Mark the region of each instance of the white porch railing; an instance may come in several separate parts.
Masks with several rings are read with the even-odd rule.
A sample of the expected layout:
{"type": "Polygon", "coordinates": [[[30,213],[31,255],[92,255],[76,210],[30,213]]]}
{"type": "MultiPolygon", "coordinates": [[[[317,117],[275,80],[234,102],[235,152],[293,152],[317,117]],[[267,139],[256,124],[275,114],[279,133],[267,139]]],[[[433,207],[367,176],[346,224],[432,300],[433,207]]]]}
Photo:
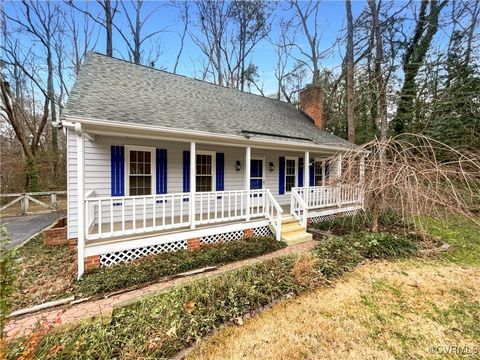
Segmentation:
{"type": "Polygon", "coordinates": [[[307,217],[310,210],[315,210],[331,208],[335,207],[340,209],[343,208],[348,208],[352,206],[363,206],[363,192],[361,186],[340,185],[335,186],[326,186],[304,187],[293,188],[291,194],[291,214],[300,221],[303,226],[307,227],[307,217]]]}
{"type": "Polygon", "coordinates": [[[125,235],[129,235],[191,227],[192,223],[200,225],[229,222],[263,217],[270,220],[275,229],[277,240],[281,239],[281,219],[282,209],[267,188],[259,190],[245,190],[195,193],[192,202],[190,201],[191,193],[178,193],[159,195],[119,197],[86,197],[85,202],[85,209],[86,215],[85,228],[86,240],[92,240],[125,235]],[[193,208],[194,219],[190,218],[192,203],[193,208]],[[247,208],[247,201],[248,196],[250,201],[247,208]]]}

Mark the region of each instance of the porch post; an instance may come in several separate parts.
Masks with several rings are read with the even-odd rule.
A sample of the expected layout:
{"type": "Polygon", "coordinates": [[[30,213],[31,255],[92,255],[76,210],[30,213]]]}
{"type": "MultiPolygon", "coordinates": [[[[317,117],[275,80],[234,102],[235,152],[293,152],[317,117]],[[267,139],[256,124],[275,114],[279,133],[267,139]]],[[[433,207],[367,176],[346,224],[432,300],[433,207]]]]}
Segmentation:
{"type": "Polygon", "coordinates": [[[190,206],[190,225],[191,229],[195,229],[195,203],[196,181],[196,143],[191,141],[190,146],[190,200],[189,198],[190,206]]]}
{"type": "Polygon", "coordinates": [[[249,145],[246,149],[245,158],[245,190],[247,190],[246,205],[246,220],[249,221],[250,219],[250,184],[251,162],[251,148],[249,145]]]}
{"type": "Polygon", "coordinates": [[[85,235],[85,218],[84,195],[84,158],[85,136],[82,130],[80,123],[76,123],[75,126],[77,153],[77,204],[78,210],[77,217],[78,215],[77,228],[77,279],[80,279],[84,272],[84,257],[85,235]]]}
{"type": "Polygon", "coordinates": [[[325,167],[326,161],[324,160],[322,160],[322,164],[321,168],[322,174],[322,186],[325,186],[326,181],[325,176],[326,178],[326,171],[325,167]]]}
{"type": "Polygon", "coordinates": [[[304,175],[303,177],[304,181],[304,185],[305,187],[309,187],[310,186],[309,179],[309,166],[310,160],[309,155],[309,151],[305,151],[304,160],[304,175]]]}
{"type": "Polygon", "coordinates": [[[364,180],[365,170],[365,156],[363,153],[360,158],[359,176],[359,180],[360,184],[363,184],[364,180]]]}

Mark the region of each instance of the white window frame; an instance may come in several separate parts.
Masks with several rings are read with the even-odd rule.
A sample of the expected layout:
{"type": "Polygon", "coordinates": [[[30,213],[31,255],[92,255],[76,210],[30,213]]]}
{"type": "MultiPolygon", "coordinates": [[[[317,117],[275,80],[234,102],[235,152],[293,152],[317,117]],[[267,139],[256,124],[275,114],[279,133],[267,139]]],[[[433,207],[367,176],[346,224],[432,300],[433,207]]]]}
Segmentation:
{"type": "MultiPolygon", "coordinates": [[[[197,174],[197,160],[196,156],[199,155],[210,155],[212,158],[212,187],[210,191],[211,192],[216,191],[216,153],[215,151],[198,150],[195,154],[195,186],[196,188],[197,182],[197,176],[203,176],[197,174]]],[[[195,187],[195,192],[200,192],[196,189],[195,187]]]]}
{"type": "MultiPolygon", "coordinates": [[[[261,160],[262,162],[262,178],[261,176],[262,182],[262,189],[266,188],[263,186],[266,185],[266,181],[265,166],[266,160],[265,156],[253,156],[252,155],[251,160],[261,160]]],[[[251,174],[249,174],[250,181],[252,179],[251,174]]],[[[251,167],[250,168],[251,170],[251,167]]]]}
{"type": "Polygon", "coordinates": [[[126,152],[125,157],[125,192],[126,196],[134,196],[130,194],[130,151],[142,151],[147,152],[147,151],[151,152],[151,195],[135,195],[138,196],[151,196],[156,194],[156,147],[141,146],[131,145],[126,145],[125,148],[126,152]]]}
{"type": "Polygon", "coordinates": [[[294,178],[295,180],[293,188],[298,186],[298,172],[299,174],[298,168],[298,164],[299,158],[297,157],[287,157],[289,156],[285,157],[285,171],[284,178],[285,194],[290,193],[291,193],[291,189],[290,191],[287,191],[287,180],[286,182],[287,176],[287,160],[294,160],[295,164],[294,168],[295,170],[295,174],[294,178]]]}

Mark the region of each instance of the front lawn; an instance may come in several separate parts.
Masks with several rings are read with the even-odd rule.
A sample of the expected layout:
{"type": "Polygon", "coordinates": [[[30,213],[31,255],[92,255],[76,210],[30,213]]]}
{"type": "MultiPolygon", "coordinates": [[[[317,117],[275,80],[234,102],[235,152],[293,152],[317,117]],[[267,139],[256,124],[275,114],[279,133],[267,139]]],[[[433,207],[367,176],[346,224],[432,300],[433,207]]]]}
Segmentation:
{"type": "MultiPolygon", "coordinates": [[[[189,284],[172,288],[160,294],[141,301],[128,307],[114,310],[111,323],[105,324],[98,320],[87,321],[74,328],[47,335],[39,340],[38,346],[33,349],[32,356],[40,358],[48,357],[85,359],[90,358],[169,358],[228,322],[243,323],[242,317],[286,296],[292,296],[315,288],[322,284],[330,284],[334,278],[352,269],[367,258],[374,259],[382,258],[397,259],[413,255],[417,247],[413,240],[403,236],[380,234],[365,236],[361,234],[347,238],[334,237],[319,244],[316,249],[299,257],[285,256],[212,277],[193,281],[189,284]]],[[[31,342],[19,339],[9,346],[9,357],[14,358],[26,348],[31,342]]]]}

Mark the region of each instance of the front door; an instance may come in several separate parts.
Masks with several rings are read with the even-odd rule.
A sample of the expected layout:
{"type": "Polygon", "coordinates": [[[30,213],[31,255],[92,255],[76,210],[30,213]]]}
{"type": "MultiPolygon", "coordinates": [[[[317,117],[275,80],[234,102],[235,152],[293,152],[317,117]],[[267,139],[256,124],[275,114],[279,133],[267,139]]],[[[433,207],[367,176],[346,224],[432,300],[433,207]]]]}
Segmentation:
{"type": "Polygon", "coordinates": [[[262,189],[263,185],[264,175],[263,163],[263,159],[251,159],[250,180],[250,188],[254,190],[257,189],[262,189]]]}

